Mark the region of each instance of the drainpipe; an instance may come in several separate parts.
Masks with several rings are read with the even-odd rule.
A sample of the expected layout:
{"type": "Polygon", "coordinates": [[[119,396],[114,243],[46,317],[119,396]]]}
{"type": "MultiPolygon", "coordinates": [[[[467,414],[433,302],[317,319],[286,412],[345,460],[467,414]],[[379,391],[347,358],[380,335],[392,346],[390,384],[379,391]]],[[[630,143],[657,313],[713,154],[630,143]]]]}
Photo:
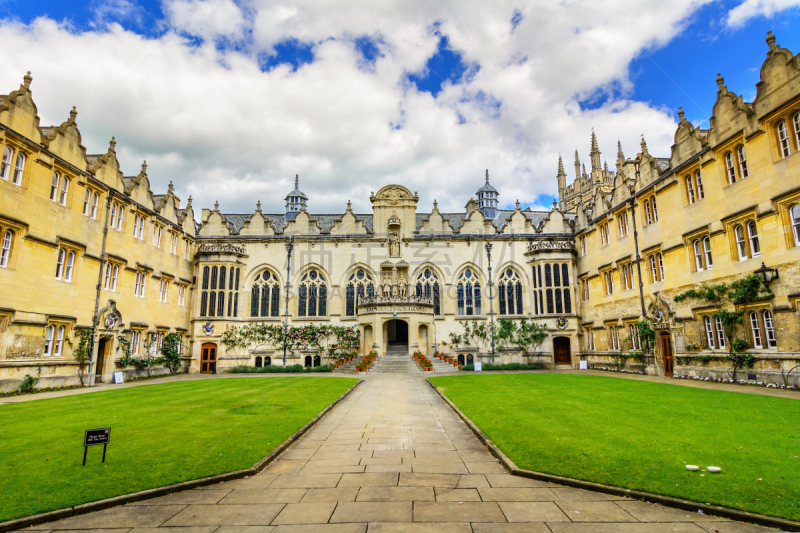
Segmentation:
{"type": "Polygon", "coordinates": [[[106,261],[106,250],[108,230],[108,226],[110,211],[110,207],[114,194],[114,190],[110,189],[106,204],[105,222],[104,222],[102,246],[100,260],[101,258],[98,276],[98,281],[96,287],[96,296],[92,321],[92,349],[90,353],[90,357],[88,369],[89,375],[89,385],[94,385],[94,374],[92,370],[94,359],[94,352],[95,340],[99,319],[98,313],[101,294],[101,290],[103,277],[103,271],[106,261]]]}

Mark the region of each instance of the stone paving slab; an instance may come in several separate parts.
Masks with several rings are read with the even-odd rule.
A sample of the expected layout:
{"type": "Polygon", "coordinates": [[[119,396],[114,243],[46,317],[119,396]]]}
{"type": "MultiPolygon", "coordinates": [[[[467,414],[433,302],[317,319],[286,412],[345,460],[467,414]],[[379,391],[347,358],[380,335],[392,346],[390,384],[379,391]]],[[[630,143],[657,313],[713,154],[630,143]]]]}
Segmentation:
{"type": "Polygon", "coordinates": [[[509,475],[426,382],[413,376],[371,376],[259,475],[113,508],[30,528],[32,532],[95,533],[443,533],[763,533],[773,530],[605,494],[509,475]]]}

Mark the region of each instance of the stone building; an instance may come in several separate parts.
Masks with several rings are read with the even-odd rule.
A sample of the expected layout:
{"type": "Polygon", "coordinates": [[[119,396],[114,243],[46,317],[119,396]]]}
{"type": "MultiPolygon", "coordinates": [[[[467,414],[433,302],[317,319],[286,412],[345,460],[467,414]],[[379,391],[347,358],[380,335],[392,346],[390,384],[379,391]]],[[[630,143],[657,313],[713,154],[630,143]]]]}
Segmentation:
{"type": "MultiPolygon", "coordinates": [[[[636,158],[626,158],[619,148],[614,172],[603,163],[595,134],[591,134],[589,173],[576,155],[574,183],[567,185],[563,162],[558,159],[558,200],[550,211],[500,209],[502,192],[491,186],[488,173],[462,212],[441,213],[435,200],[428,210],[419,205],[419,195],[398,184],[385,186],[370,195],[371,212],[354,213],[349,202],[342,213],[317,214],[297,178],[282,213],[263,213],[259,202],[251,214],[222,213],[217,205],[195,217],[190,200],[182,207],[171,185],[164,196],[151,193],[144,164],[136,177],[124,177],[116,160],[114,139],[104,155],[86,155],[73,111],[60,127],[40,127],[30,88],[30,76],[0,103],[0,238],[0,390],[16,389],[23,376],[42,368],[42,387],[77,381],[70,343],[76,329],[96,327],[94,376],[109,381],[121,355],[119,337],[127,339],[142,356],[145,340],[177,332],[184,340],[184,361],[190,372],[222,370],[236,363],[220,340],[225,329],[248,323],[353,325],[361,334],[360,352],[385,352],[390,345],[431,353],[436,348],[471,361],[488,361],[488,352],[450,344],[450,334],[462,332],[463,321],[508,318],[528,318],[547,325],[548,336],[536,354],[509,350],[497,351],[498,360],[576,367],[581,359],[599,367],[620,361],[620,354],[637,349],[636,322],[645,317],[653,321],[657,334],[655,355],[648,363],[627,363],[653,373],[687,372],[723,377],[728,372],[714,315],[718,308],[692,299],[677,303],[673,298],[690,287],[742,278],[764,265],[778,270],[779,278],[770,284],[775,296],[745,305],[745,332],[757,361],[752,373],[772,381],[797,361],[800,231],[800,60],[768,38],[767,56],[752,104],[729,91],[719,76],[717,100],[707,130],[694,127],[680,113],[671,155],[663,158],[651,156],[643,139],[636,158]],[[487,262],[486,243],[492,244],[491,265],[487,262]]],[[[262,346],[245,354],[251,364],[282,364],[280,346],[262,346]]],[[[325,364],[325,354],[290,354],[288,364],[325,364]]]]}
{"type": "Polygon", "coordinates": [[[598,173],[599,155],[593,138],[592,184],[598,184],[589,196],[584,175],[573,188],[565,188],[562,165],[558,173],[560,200],[575,217],[574,235],[576,244],[582,336],[581,352],[590,363],[607,363],[621,351],[638,348],[635,322],[644,314],[656,322],[656,355],[647,371],[662,374],[679,373],[729,378],[730,364],[724,358],[727,344],[715,315],[720,305],[690,298],[676,303],[675,296],[695,287],[733,281],[754,273],[763,265],[777,270],[779,278],[769,284],[774,296],[736,307],[745,314],[741,335],[748,343],[757,363],[749,373],[774,382],[780,372],[798,364],[800,322],[798,318],[800,236],[800,58],[777,45],[771,32],[767,38],[767,56],[762,66],[753,103],[728,90],[721,75],[717,77],[717,97],[707,129],[695,128],[679,109],[679,120],[670,157],[657,157],[649,153],[644,138],[635,159],[626,158],[619,149],[610,188],[603,187],[607,175],[598,173]],[[641,270],[642,297],[639,291],[641,270]]]}

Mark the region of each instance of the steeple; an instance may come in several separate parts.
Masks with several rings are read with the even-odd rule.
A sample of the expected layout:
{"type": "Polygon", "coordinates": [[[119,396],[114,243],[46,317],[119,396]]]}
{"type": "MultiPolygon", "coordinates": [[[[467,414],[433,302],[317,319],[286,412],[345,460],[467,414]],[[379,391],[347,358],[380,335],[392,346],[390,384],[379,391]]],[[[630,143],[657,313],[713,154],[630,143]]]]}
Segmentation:
{"type": "Polygon", "coordinates": [[[621,147],[621,143],[618,139],[618,150],[617,159],[618,165],[620,165],[625,162],[625,158],[621,147]]]}
{"type": "Polygon", "coordinates": [[[285,216],[287,221],[293,220],[297,212],[298,212],[306,206],[308,198],[304,193],[299,190],[299,175],[296,173],[294,190],[289,193],[286,197],[286,214],[285,216]]]}
{"type": "Polygon", "coordinates": [[[590,155],[591,159],[591,167],[592,171],[599,170],[601,169],[601,162],[600,157],[601,153],[598,148],[597,139],[593,129],[592,128],[591,143],[591,151],[590,155]]]}
{"type": "Polygon", "coordinates": [[[566,193],[566,175],[564,170],[562,158],[559,153],[557,178],[558,182],[558,189],[559,201],[563,209],[566,193]]]}
{"type": "Polygon", "coordinates": [[[485,183],[476,193],[478,200],[478,206],[481,210],[486,218],[493,219],[497,217],[498,205],[498,191],[489,183],[489,172],[486,168],[485,183]]]}
{"type": "Polygon", "coordinates": [[[575,160],[574,164],[575,168],[575,180],[578,181],[582,176],[581,169],[581,165],[578,153],[578,152],[577,148],[575,151],[575,160]]]}

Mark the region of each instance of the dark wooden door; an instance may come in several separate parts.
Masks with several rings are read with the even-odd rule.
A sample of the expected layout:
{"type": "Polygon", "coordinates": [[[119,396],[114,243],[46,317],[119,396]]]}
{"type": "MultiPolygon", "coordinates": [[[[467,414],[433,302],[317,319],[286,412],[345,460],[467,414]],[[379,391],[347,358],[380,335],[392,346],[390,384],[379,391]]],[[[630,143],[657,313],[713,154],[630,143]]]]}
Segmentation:
{"type": "Polygon", "coordinates": [[[214,366],[216,362],[216,345],[212,343],[208,343],[202,345],[201,360],[201,373],[210,373],[214,371],[214,366]]]}
{"type": "Polygon", "coordinates": [[[662,352],[664,364],[664,370],[665,376],[669,377],[673,377],[674,363],[674,357],[671,342],[671,338],[669,334],[663,334],[661,338],[662,348],[662,352]]]}
{"type": "Polygon", "coordinates": [[[98,344],[97,354],[97,358],[95,364],[95,375],[98,377],[102,376],[105,359],[105,354],[107,346],[107,341],[105,338],[101,338],[98,344]]]}
{"type": "Polygon", "coordinates": [[[554,364],[571,364],[570,342],[568,338],[564,337],[557,337],[553,339],[554,353],[554,364]]]}

